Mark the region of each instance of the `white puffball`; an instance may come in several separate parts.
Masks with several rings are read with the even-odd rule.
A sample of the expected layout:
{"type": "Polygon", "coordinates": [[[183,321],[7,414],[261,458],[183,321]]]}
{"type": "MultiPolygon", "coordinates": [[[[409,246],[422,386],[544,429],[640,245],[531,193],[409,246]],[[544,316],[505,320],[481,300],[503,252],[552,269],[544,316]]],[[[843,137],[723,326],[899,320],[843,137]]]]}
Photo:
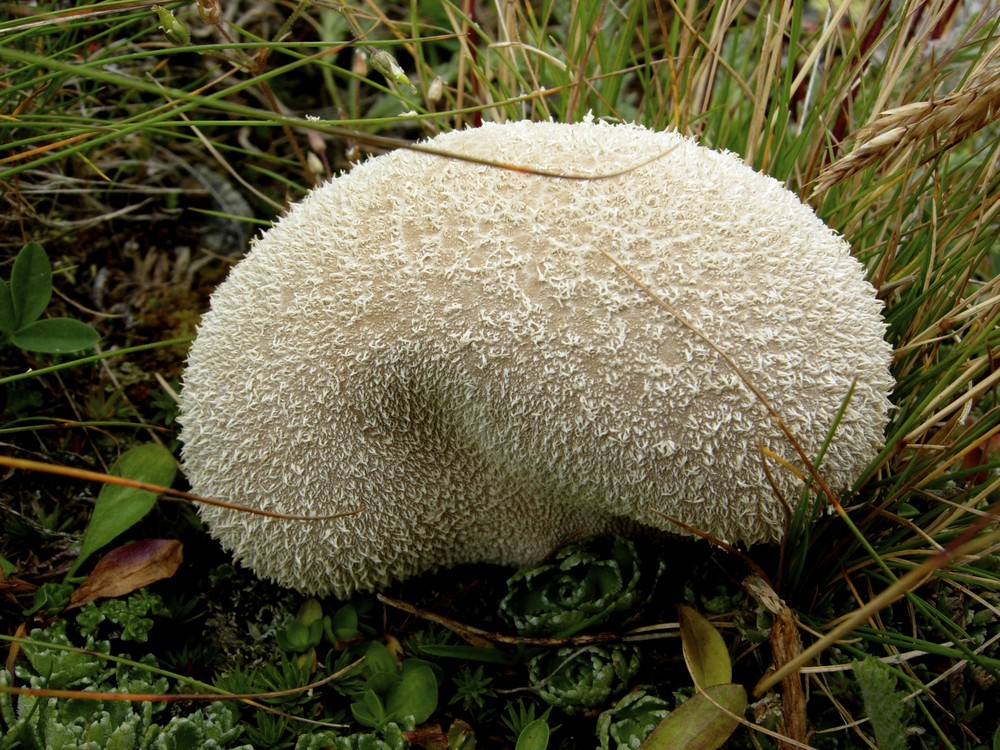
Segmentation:
{"type": "MultiPolygon", "coordinates": [[[[798,467],[802,465],[783,433],[727,361],[611,263],[607,252],[732,358],[780,415],[811,457],[816,455],[856,379],[856,387],[820,468],[834,492],[848,489],[881,446],[893,383],[880,303],[846,244],[779,182],[755,172],[731,154],[712,152],[678,135],[624,125],[517,122],[440,135],[424,144],[442,151],[559,173],[601,175],[643,165],[614,177],[591,180],[561,179],[405,150],[371,159],[310,193],[261,238],[215,293],[189,357],[182,398],[184,466],[196,494],[283,513],[327,514],[358,509],[358,514],[328,521],[285,521],[204,505],[201,512],[213,535],[259,575],[312,594],[373,589],[429,569],[469,562],[531,564],[574,536],[642,524],[678,531],[657,510],[732,543],[778,540],[786,514],[765,473],[762,445],[798,467]]],[[[771,459],[767,466],[784,498],[795,503],[803,482],[771,459]]]]}

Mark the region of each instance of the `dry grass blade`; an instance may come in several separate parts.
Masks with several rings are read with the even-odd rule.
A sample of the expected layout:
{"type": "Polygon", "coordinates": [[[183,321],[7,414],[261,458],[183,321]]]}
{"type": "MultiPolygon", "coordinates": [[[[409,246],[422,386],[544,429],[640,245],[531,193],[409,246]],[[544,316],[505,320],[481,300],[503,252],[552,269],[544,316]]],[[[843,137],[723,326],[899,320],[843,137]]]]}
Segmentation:
{"type": "Polygon", "coordinates": [[[202,497],[183,491],[104,473],[84,470],[58,465],[6,456],[0,456],[0,465],[12,468],[70,477],[83,481],[88,481],[121,486],[152,492],[167,498],[223,507],[247,513],[286,520],[314,521],[335,519],[359,513],[355,510],[342,513],[319,515],[287,514],[246,507],[241,505],[202,497]]]}
{"type": "MultiPolygon", "coordinates": [[[[109,692],[92,690],[76,690],[24,687],[0,685],[0,693],[41,698],[58,698],[70,700],[172,703],[238,701],[262,711],[307,724],[342,729],[345,725],[299,716],[278,710],[259,701],[263,700],[305,694],[344,677],[363,663],[364,658],[360,658],[326,676],[307,684],[287,689],[252,693],[178,693],[174,694],[152,693],[109,692]]],[[[35,645],[30,638],[10,638],[14,644],[35,645]]]]}
{"type": "MultiPolygon", "coordinates": [[[[803,648],[796,621],[791,609],[781,600],[768,582],[756,575],[751,575],[743,581],[743,587],[774,619],[770,639],[775,668],[779,669],[798,658],[803,648]]],[[[787,743],[788,739],[805,744],[808,734],[807,704],[800,673],[796,671],[788,674],[781,680],[783,711],[784,737],[779,740],[779,748],[784,749],[795,745],[787,743]]]]}

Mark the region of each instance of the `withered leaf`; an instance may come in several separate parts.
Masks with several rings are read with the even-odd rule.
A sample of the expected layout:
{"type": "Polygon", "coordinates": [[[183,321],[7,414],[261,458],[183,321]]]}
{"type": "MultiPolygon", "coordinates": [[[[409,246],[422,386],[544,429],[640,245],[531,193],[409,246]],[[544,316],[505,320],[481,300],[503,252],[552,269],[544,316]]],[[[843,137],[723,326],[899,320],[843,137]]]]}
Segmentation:
{"type": "Polygon", "coordinates": [[[81,606],[98,599],[122,596],[155,582],[173,576],[182,561],[182,545],[178,540],[148,539],[127,544],[112,550],[99,561],[90,575],[73,594],[67,609],[81,606]]]}

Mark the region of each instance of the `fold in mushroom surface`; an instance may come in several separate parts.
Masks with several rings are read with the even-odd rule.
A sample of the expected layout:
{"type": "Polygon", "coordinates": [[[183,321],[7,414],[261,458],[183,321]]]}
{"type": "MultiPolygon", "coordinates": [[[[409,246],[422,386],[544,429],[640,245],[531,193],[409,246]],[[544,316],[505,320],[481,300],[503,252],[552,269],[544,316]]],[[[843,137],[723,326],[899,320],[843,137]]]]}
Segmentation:
{"type": "Polygon", "coordinates": [[[803,484],[792,472],[762,457],[761,445],[801,467],[789,441],[733,368],[691,326],[727,354],[770,402],[810,456],[815,456],[847,403],[820,470],[835,492],[848,488],[880,448],[893,384],[880,304],[847,244],[777,181],[753,171],[732,155],[710,151],[678,135],[625,125],[518,122],[444,134],[424,143],[434,149],[522,167],[521,171],[405,150],[371,159],[312,192],[260,238],[215,293],[189,357],[182,396],[183,462],[195,493],[241,505],[292,514],[358,513],[333,520],[285,521],[206,505],[200,510],[214,537],[257,574],[308,593],[367,591],[433,568],[471,562],[531,564],[574,536],[643,524],[678,531],[659,511],[722,539],[751,544],[781,537],[784,509],[766,473],[789,502],[795,503],[803,484]],[[527,173],[524,168],[578,175],[616,175],[590,181],[527,173]],[[636,284],[637,279],[684,318],[684,323],[636,284]]]}

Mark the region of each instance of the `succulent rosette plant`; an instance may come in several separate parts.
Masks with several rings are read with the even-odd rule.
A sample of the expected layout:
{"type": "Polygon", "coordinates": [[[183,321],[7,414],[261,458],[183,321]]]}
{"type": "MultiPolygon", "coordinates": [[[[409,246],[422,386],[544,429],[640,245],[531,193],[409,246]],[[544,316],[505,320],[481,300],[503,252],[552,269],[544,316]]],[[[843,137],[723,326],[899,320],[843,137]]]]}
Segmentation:
{"type": "Polygon", "coordinates": [[[500,612],[521,635],[565,637],[602,623],[616,614],[632,610],[648,597],[659,571],[651,576],[652,580],[645,580],[636,546],[626,538],[596,536],[567,545],[555,553],[548,563],[518,572],[507,581],[508,593],[500,603],[500,612]]]}
{"type": "Polygon", "coordinates": [[[640,689],[634,691],[623,697],[610,709],[601,713],[597,722],[598,750],[627,749],[631,750],[639,748],[644,740],[670,711],[669,703],[657,696],[640,689]]]}
{"type": "Polygon", "coordinates": [[[549,704],[572,714],[603,706],[611,697],[625,688],[630,680],[638,671],[640,665],[638,651],[632,646],[619,644],[611,646],[590,646],[582,648],[567,647],[546,651],[532,658],[528,664],[529,679],[536,688],[540,697],[549,704]]]}

